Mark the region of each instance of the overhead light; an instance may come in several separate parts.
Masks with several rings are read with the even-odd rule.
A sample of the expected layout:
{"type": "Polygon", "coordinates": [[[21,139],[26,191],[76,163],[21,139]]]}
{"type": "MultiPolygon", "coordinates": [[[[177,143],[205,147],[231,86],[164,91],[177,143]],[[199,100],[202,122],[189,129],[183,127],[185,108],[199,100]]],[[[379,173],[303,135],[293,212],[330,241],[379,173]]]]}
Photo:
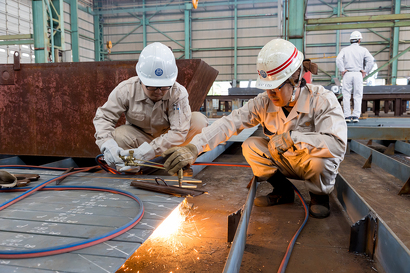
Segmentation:
{"type": "Polygon", "coordinates": [[[0,52],[5,52],[7,50],[0,48],[0,52]]]}
{"type": "Polygon", "coordinates": [[[30,48],[26,45],[22,45],[23,48],[30,48]]]}
{"type": "Polygon", "coordinates": [[[10,50],[10,53],[13,54],[14,54],[15,51],[10,50]]]}
{"type": "Polygon", "coordinates": [[[26,53],[22,53],[22,56],[25,57],[29,57],[29,54],[26,53]]]}

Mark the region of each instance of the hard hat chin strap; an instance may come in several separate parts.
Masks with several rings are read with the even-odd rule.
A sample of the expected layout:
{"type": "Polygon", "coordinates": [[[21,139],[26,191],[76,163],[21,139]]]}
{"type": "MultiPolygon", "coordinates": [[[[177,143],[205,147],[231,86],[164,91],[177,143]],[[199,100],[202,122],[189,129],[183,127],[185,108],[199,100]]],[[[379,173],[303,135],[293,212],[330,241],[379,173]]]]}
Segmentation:
{"type": "Polygon", "coordinates": [[[299,86],[300,86],[303,72],[303,65],[302,63],[300,73],[299,75],[298,84],[295,83],[292,77],[289,78],[289,80],[293,88],[292,94],[290,99],[286,106],[289,106],[289,104],[295,101],[296,97],[296,91],[299,86]]]}

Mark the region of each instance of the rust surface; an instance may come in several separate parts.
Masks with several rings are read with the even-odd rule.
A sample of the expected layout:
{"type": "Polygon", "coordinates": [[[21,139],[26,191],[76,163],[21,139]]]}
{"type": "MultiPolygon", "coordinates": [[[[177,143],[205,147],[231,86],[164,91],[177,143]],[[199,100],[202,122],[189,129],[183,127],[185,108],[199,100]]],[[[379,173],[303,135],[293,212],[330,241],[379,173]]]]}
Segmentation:
{"type": "MultiPolygon", "coordinates": [[[[109,62],[34,64],[20,64],[20,70],[15,71],[12,64],[0,65],[0,71],[4,72],[0,87],[0,154],[75,157],[95,157],[100,152],[95,143],[94,135],[95,131],[92,121],[95,115],[97,108],[105,103],[111,91],[122,81],[136,75],[135,67],[136,61],[115,61],[109,62]],[[14,80],[10,82],[9,76],[14,80]]],[[[186,87],[188,92],[192,111],[197,111],[202,104],[210,87],[219,72],[199,59],[193,60],[176,60],[179,71],[177,81],[186,87]]]]}

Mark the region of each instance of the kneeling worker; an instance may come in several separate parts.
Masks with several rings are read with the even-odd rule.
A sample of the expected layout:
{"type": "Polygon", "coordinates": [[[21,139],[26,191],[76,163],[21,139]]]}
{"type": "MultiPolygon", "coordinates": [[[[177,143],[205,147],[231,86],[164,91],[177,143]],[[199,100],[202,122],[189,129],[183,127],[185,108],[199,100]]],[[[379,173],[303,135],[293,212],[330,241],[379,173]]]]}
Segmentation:
{"type": "Polygon", "coordinates": [[[129,151],[133,150],[135,159],[150,160],[172,147],[185,145],[208,124],[207,117],[198,112],[191,113],[187,90],[183,86],[176,82],[178,71],[175,58],[170,48],[157,42],[147,46],[142,50],[136,68],[138,75],[122,82],[110,93],[108,100],[103,106],[98,108],[93,122],[96,130],[95,136],[97,144],[104,155],[104,159],[110,167],[115,168],[120,171],[130,171],[137,172],[140,168],[125,166],[123,161],[119,156],[129,156],[129,151]],[[114,128],[117,122],[124,112],[127,124],[114,128]]]}
{"type": "Polygon", "coordinates": [[[243,130],[260,124],[267,138],[259,137],[250,137],[242,144],[243,154],[259,181],[268,181],[273,187],[273,191],[266,196],[256,197],[255,206],[269,206],[294,202],[294,191],[291,183],[287,178],[306,180],[311,199],[309,210],[312,216],[318,218],[324,218],[330,215],[329,200],[329,195],[333,190],[339,165],[344,157],[347,141],[347,128],[342,109],[335,95],[321,86],[309,84],[302,78],[304,71],[311,71],[313,75],[317,73],[317,66],[309,60],[303,61],[303,54],[290,42],[280,39],[274,39],[265,45],[259,53],[257,60],[258,79],[256,83],[257,87],[267,91],[250,100],[241,108],[233,111],[229,116],[223,117],[208,127],[203,129],[201,134],[196,135],[190,143],[184,147],[178,147],[172,148],[165,152],[163,156],[170,156],[165,163],[166,169],[171,175],[187,165],[194,163],[199,153],[214,149],[217,145],[243,130]]]}

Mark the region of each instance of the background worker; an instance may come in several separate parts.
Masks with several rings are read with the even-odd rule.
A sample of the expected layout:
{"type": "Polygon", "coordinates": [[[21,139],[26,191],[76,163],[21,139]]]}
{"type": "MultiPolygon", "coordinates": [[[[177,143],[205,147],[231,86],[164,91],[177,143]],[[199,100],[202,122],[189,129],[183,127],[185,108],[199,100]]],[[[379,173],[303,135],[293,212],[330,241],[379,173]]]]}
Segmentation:
{"type": "Polygon", "coordinates": [[[267,180],[273,187],[273,191],[266,196],[260,196],[255,199],[255,206],[269,206],[294,202],[294,191],[291,183],[287,178],[307,180],[307,184],[311,198],[309,209],[312,216],[319,218],[325,218],[330,214],[329,201],[329,195],[333,189],[339,165],[344,157],[347,140],[347,128],[341,107],[335,95],[321,86],[307,84],[302,77],[305,70],[317,74],[317,66],[308,60],[303,61],[303,54],[290,42],[280,39],[274,39],[265,45],[259,53],[257,60],[258,76],[256,86],[266,90],[239,109],[234,110],[231,114],[216,121],[210,126],[203,129],[201,134],[196,135],[188,145],[169,149],[163,156],[169,156],[164,165],[167,171],[172,174],[187,165],[194,163],[199,153],[214,149],[218,144],[227,140],[244,129],[253,127],[260,124],[266,137],[250,137],[242,145],[243,155],[251,167],[254,175],[261,181],[267,180]]]}
{"type": "Polygon", "coordinates": [[[365,47],[359,46],[363,35],[358,31],[353,31],[350,36],[350,41],[351,45],[342,49],[336,59],[337,66],[343,77],[343,85],[342,89],[344,114],[346,122],[359,122],[359,118],[361,113],[361,106],[363,94],[363,78],[370,72],[373,67],[374,58],[365,47]],[[353,101],[354,105],[353,114],[351,111],[350,103],[352,92],[353,90],[353,101]]]}
{"type": "Polygon", "coordinates": [[[183,86],[176,82],[178,71],[174,55],[169,47],[157,42],[145,47],[141,53],[136,68],[138,76],[133,77],[120,83],[110,94],[107,101],[103,106],[98,108],[93,122],[96,130],[95,136],[96,142],[104,156],[104,158],[108,165],[121,171],[138,171],[140,168],[125,166],[119,155],[128,156],[130,150],[134,150],[134,158],[148,160],[160,155],[169,148],[186,144],[209,123],[206,116],[198,112],[191,113],[187,90],[183,86]],[[117,122],[124,112],[127,124],[115,128],[117,122]]]}

